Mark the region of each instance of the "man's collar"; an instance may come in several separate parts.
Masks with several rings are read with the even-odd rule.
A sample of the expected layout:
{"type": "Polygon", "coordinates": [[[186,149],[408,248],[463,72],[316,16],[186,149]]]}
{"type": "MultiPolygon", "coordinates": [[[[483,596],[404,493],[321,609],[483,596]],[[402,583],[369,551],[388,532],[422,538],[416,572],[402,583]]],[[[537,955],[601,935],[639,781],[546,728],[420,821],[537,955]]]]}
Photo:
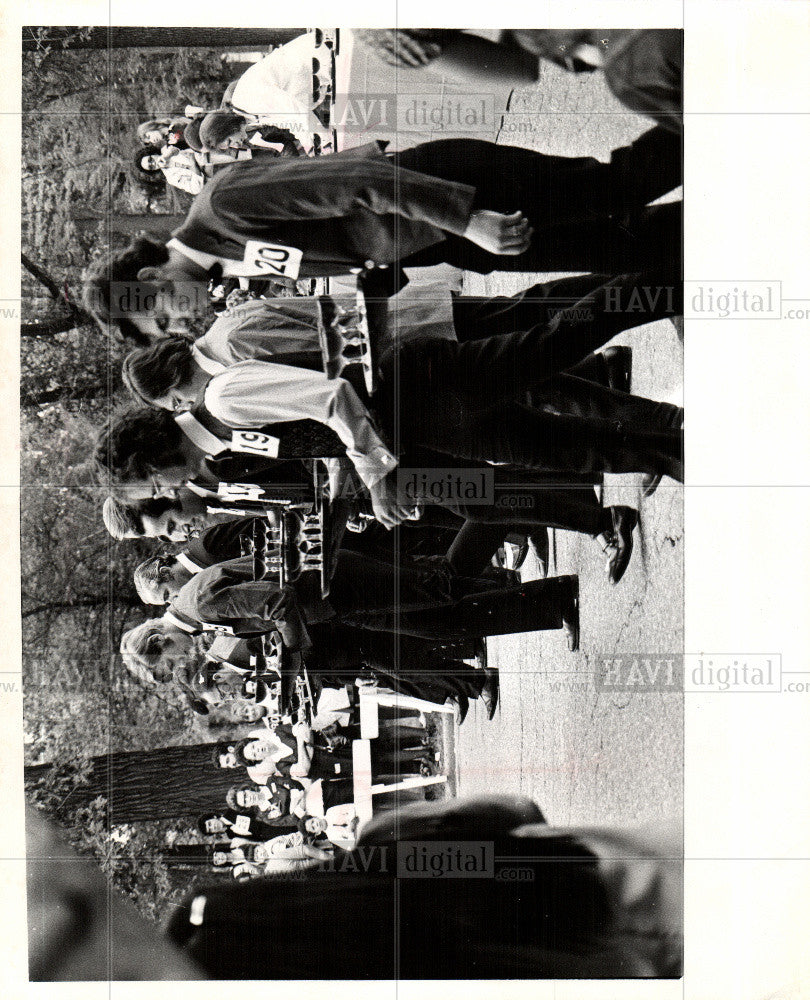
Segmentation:
{"type": "Polygon", "coordinates": [[[191,348],[192,357],[199,367],[209,375],[214,376],[218,375],[225,371],[227,366],[215,360],[207,357],[194,343],[191,348]]]}
{"type": "Polygon", "coordinates": [[[177,628],[190,635],[199,634],[202,630],[199,622],[195,621],[181,612],[171,604],[164,614],[164,619],[177,628]]]}
{"type": "Polygon", "coordinates": [[[166,245],[167,249],[176,251],[207,272],[216,264],[220,263],[220,258],[215,255],[191,248],[173,236],[166,245]]]}
{"type": "Polygon", "coordinates": [[[196,574],[204,568],[195,562],[192,558],[188,556],[186,552],[179,552],[176,556],[177,561],[191,574],[196,574]]]}

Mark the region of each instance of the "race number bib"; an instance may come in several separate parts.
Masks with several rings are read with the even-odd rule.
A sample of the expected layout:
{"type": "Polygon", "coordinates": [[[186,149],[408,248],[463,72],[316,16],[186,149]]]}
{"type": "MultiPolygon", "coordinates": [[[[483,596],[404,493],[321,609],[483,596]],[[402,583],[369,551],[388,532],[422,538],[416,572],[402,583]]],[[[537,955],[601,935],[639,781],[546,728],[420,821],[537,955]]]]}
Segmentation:
{"type": "Polygon", "coordinates": [[[239,431],[235,430],[232,434],[230,447],[232,451],[264,456],[274,458],[278,457],[280,443],[279,439],[258,431],[239,431]]]}
{"type": "MultiPolygon", "coordinates": [[[[226,483],[218,483],[217,496],[224,501],[236,502],[241,501],[253,501],[257,502],[261,500],[264,492],[262,488],[258,486],[250,484],[226,483]]],[[[216,507],[212,509],[216,512],[216,507]]]]}
{"type": "Polygon", "coordinates": [[[238,835],[247,836],[250,832],[250,816],[241,814],[236,817],[232,827],[232,833],[238,835]]]}
{"type": "Polygon", "coordinates": [[[295,280],[298,276],[303,255],[302,251],[295,248],[253,240],[246,243],[244,258],[245,267],[255,274],[265,274],[271,277],[283,277],[295,280]]]}

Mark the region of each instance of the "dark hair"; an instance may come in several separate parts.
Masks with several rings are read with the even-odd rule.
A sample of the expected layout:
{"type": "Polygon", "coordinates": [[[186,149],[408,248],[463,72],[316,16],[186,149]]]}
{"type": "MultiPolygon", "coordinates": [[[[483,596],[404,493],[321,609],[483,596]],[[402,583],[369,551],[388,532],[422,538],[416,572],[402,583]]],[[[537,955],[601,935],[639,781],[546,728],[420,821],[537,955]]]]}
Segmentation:
{"type": "Polygon", "coordinates": [[[183,434],[168,411],[145,407],[133,407],[114,414],[99,433],[95,445],[93,458],[97,471],[112,478],[116,482],[122,483],[147,479],[152,472],[184,463],[185,457],[182,450],[183,434]]]}
{"type": "Polygon", "coordinates": [[[162,147],[151,145],[146,145],[137,151],[133,157],[133,163],[136,169],[142,174],[153,180],[158,175],[162,175],[161,168],[149,169],[143,166],[142,159],[148,156],[160,156],[162,152],[162,147]]]}
{"type": "Polygon", "coordinates": [[[258,762],[247,757],[244,752],[247,745],[254,742],[260,742],[260,738],[256,736],[245,738],[235,743],[234,752],[237,757],[245,766],[250,767],[254,766],[258,762]]]}
{"type": "Polygon", "coordinates": [[[212,754],[212,762],[215,767],[225,770],[234,770],[237,768],[223,768],[219,761],[220,756],[232,752],[237,759],[239,759],[236,749],[236,745],[230,744],[216,746],[212,754]]]}
{"type": "Polygon", "coordinates": [[[142,344],[147,344],[151,341],[133,322],[113,309],[111,299],[111,283],[137,282],[139,270],[146,267],[157,267],[169,262],[169,252],[165,244],[139,235],[124,249],[111,254],[108,258],[96,262],[88,267],[83,277],[82,304],[94,317],[105,332],[110,325],[117,325],[122,335],[142,344]]]}
{"type": "Polygon", "coordinates": [[[200,129],[204,116],[197,116],[186,125],[183,131],[183,138],[188,147],[197,152],[203,152],[204,148],[200,135],[200,129]]]}
{"type": "Polygon", "coordinates": [[[213,149],[219,144],[231,136],[244,125],[246,120],[243,116],[229,110],[218,110],[208,114],[203,118],[200,128],[200,138],[204,146],[209,149],[213,149]]]}
{"type": "Polygon", "coordinates": [[[173,389],[186,383],[191,379],[194,369],[191,346],[187,340],[174,336],[161,339],[150,346],[130,352],[124,359],[122,369],[122,378],[125,386],[138,402],[153,406],[155,400],[166,395],[173,389]]]}
{"type": "Polygon", "coordinates": [[[234,752],[238,759],[246,766],[252,766],[255,762],[246,760],[243,754],[244,749],[247,744],[254,741],[255,737],[251,737],[247,738],[243,738],[234,744],[234,752]]]}
{"type": "Polygon", "coordinates": [[[206,829],[206,823],[212,819],[221,819],[224,811],[217,812],[208,812],[197,817],[196,826],[199,833],[205,836],[209,836],[214,835],[208,833],[206,829]]]}
{"type": "Polygon", "coordinates": [[[306,829],[306,822],[313,818],[323,818],[321,817],[314,817],[310,814],[306,814],[297,820],[297,829],[302,835],[306,843],[314,844],[318,841],[323,841],[327,839],[324,833],[315,835],[306,829]]]}

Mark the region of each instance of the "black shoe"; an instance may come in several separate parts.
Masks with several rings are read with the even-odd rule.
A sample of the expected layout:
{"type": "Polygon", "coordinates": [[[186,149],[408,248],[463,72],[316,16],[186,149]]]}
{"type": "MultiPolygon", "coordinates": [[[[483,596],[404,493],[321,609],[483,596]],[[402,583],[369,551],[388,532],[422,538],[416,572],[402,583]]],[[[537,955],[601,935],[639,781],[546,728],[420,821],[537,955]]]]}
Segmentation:
{"type": "Polygon", "coordinates": [[[550,546],[548,528],[543,528],[530,533],[529,537],[529,541],[535,552],[542,578],[546,578],[548,573],[550,546]]]}
{"type": "Polygon", "coordinates": [[[458,722],[460,726],[463,723],[467,716],[469,709],[469,700],[466,695],[458,694],[447,700],[455,702],[458,708],[458,722]]]}
{"type": "Polygon", "coordinates": [[[497,669],[485,667],[486,678],[481,691],[480,697],[487,711],[487,717],[490,722],[493,719],[499,702],[499,677],[497,669]]]}
{"type": "Polygon", "coordinates": [[[607,566],[607,570],[611,584],[616,585],[622,578],[629,564],[633,549],[633,531],[638,523],[638,511],[632,508],[624,506],[611,507],[614,530],[607,566]]]}
{"type": "Polygon", "coordinates": [[[579,582],[577,576],[569,576],[567,586],[569,592],[562,613],[562,627],[566,634],[569,651],[575,651],[579,649],[580,633],[579,600],[579,582]]]}
{"type": "Polygon", "coordinates": [[[632,348],[625,346],[615,346],[607,348],[601,353],[605,363],[607,375],[607,384],[609,388],[627,393],[630,391],[632,367],[632,348]]]}
{"type": "Polygon", "coordinates": [[[500,568],[512,571],[518,571],[523,564],[528,553],[528,542],[525,536],[516,534],[509,534],[505,540],[503,546],[498,549],[492,563],[500,568]]]}

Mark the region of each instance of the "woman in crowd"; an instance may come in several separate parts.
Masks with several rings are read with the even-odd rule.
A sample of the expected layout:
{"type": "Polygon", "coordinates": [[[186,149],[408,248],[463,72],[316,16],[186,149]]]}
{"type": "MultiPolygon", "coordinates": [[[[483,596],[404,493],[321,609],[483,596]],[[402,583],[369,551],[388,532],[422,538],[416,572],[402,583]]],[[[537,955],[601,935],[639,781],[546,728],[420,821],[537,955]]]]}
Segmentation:
{"type": "Polygon", "coordinates": [[[205,182],[205,176],[192,150],[188,149],[181,150],[176,146],[167,145],[163,147],[147,146],[136,153],[133,163],[140,174],[152,180],[160,173],[170,185],[195,196],[201,191],[205,182]]]}

